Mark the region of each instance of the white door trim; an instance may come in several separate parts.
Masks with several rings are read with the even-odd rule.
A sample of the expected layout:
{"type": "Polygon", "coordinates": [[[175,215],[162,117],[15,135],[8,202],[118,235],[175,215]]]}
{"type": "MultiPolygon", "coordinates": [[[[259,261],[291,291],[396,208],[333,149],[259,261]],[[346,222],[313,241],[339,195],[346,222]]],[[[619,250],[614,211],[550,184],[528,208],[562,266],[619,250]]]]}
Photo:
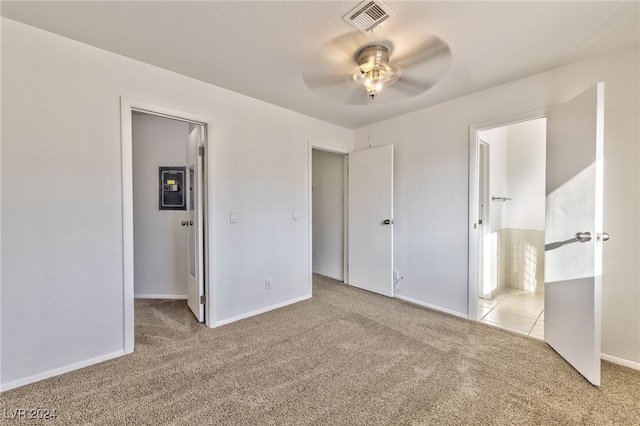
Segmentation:
{"type": "MultiPolygon", "coordinates": [[[[121,150],[122,172],[123,268],[123,317],[124,353],[131,353],[134,349],[134,260],[133,193],[132,112],[136,110],[155,115],[178,119],[196,124],[205,125],[206,131],[203,185],[203,191],[207,191],[206,203],[204,207],[206,218],[205,247],[210,247],[210,241],[214,241],[213,213],[209,206],[213,204],[213,194],[209,193],[208,188],[212,185],[213,167],[213,156],[209,154],[213,144],[208,142],[213,140],[213,119],[211,118],[137,100],[121,96],[120,100],[121,110],[121,150]]],[[[206,326],[213,327],[215,323],[215,283],[211,281],[215,274],[208,274],[215,265],[211,250],[207,250],[205,262],[206,326]]]]}
{"type": "Polygon", "coordinates": [[[471,124],[469,128],[469,175],[468,236],[468,299],[467,318],[475,321],[477,317],[477,304],[480,267],[479,261],[480,253],[478,229],[479,212],[478,205],[480,197],[479,193],[480,173],[479,160],[479,132],[489,129],[545,117],[549,108],[527,112],[479,123],[471,124]]]}
{"type": "Polygon", "coordinates": [[[343,267],[343,272],[344,282],[348,283],[348,272],[347,268],[348,262],[348,237],[347,202],[348,198],[347,187],[346,155],[351,151],[343,148],[318,142],[312,140],[308,140],[308,238],[309,242],[308,261],[309,268],[308,277],[308,295],[312,296],[313,270],[313,236],[312,213],[312,201],[313,197],[312,188],[313,181],[312,170],[313,149],[340,154],[345,156],[344,192],[343,237],[344,252],[343,267]]]}

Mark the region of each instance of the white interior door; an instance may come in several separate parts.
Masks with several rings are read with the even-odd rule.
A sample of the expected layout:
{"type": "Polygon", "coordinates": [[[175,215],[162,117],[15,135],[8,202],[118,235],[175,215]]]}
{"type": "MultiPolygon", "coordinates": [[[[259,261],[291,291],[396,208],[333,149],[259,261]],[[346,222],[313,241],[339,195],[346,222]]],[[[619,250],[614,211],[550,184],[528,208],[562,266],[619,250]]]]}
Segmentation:
{"type": "Polygon", "coordinates": [[[600,385],[601,329],[601,295],[602,249],[603,233],[603,159],[604,83],[599,83],[580,95],[550,112],[547,118],[546,224],[545,241],[545,341],[593,384],[600,385]]]}
{"type": "Polygon", "coordinates": [[[204,245],[203,222],[202,170],[204,145],[203,138],[203,126],[197,126],[190,133],[187,139],[187,180],[188,244],[187,287],[188,305],[200,323],[204,321],[204,264],[203,257],[204,245]]]}
{"type": "Polygon", "coordinates": [[[490,209],[489,196],[490,192],[489,171],[490,164],[489,162],[490,154],[489,156],[490,144],[480,141],[478,145],[479,151],[479,192],[478,233],[480,252],[479,297],[490,299],[493,291],[496,287],[496,275],[497,273],[494,260],[496,251],[495,248],[495,239],[491,235],[490,209]]]}
{"type": "Polygon", "coordinates": [[[391,297],[393,296],[393,144],[359,151],[348,154],[348,281],[350,285],[391,297]]]}

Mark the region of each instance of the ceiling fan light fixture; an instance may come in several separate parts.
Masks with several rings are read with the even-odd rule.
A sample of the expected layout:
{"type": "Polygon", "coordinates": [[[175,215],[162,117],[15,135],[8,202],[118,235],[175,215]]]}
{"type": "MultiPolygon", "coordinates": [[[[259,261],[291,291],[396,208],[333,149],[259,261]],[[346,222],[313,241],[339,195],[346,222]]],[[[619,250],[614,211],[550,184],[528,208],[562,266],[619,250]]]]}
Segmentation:
{"type": "Polygon", "coordinates": [[[372,100],[377,96],[378,92],[382,89],[382,84],[380,83],[376,83],[366,86],[366,88],[369,96],[372,100]]]}
{"type": "Polygon", "coordinates": [[[363,47],[356,55],[358,66],[358,70],[352,78],[356,81],[362,83],[367,91],[369,97],[373,100],[384,85],[389,85],[398,80],[400,73],[400,68],[396,65],[389,65],[389,50],[386,46],[379,44],[376,44],[363,47]]]}
{"type": "Polygon", "coordinates": [[[383,78],[384,70],[371,70],[364,73],[365,78],[364,80],[364,84],[369,96],[373,99],[382,88],[382,84],[381,79],[383,78]]]}

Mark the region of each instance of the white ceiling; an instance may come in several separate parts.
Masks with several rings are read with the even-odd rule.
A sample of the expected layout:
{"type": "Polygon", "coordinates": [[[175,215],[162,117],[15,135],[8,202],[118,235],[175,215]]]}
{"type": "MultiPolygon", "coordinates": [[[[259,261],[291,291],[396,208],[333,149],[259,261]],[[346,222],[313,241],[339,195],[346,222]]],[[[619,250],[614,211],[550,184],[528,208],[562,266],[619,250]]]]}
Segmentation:
{"type": "Polygon", "coordinates": [[[451,48],[452,60],[447,73],[436,85],[420,95],[388,103],[375,101],[367,105],[348,105],[326,99],[307,87],[303,78],[305,68],[329,42],[355,30],[340,18],[358,3],[354,1],[71,1],[2,1],[0,11],[3,16],[126,56],[348,128],[360,127],[588,57],[639,45],[639,2],[602,1],[531,2],[386,1],[396,14],[372,34],[355,36],[364,45],[376,38],[391,40],[396,47],[411,44],[417,33],[431,34],[443,40],[451,48]]]}

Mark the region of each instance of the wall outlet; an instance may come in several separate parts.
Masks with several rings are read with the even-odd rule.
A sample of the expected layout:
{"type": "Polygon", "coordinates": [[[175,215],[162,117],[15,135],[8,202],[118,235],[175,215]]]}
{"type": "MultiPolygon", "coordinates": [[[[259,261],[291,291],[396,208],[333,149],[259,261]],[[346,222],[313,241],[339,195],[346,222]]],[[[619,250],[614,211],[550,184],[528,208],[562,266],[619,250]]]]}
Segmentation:
{"type": "Polygon", "coordinates": [[[269,277],[265,279],[265,288],[267,289],[271,289],[272,281],[273,280],[269,277]]]}

